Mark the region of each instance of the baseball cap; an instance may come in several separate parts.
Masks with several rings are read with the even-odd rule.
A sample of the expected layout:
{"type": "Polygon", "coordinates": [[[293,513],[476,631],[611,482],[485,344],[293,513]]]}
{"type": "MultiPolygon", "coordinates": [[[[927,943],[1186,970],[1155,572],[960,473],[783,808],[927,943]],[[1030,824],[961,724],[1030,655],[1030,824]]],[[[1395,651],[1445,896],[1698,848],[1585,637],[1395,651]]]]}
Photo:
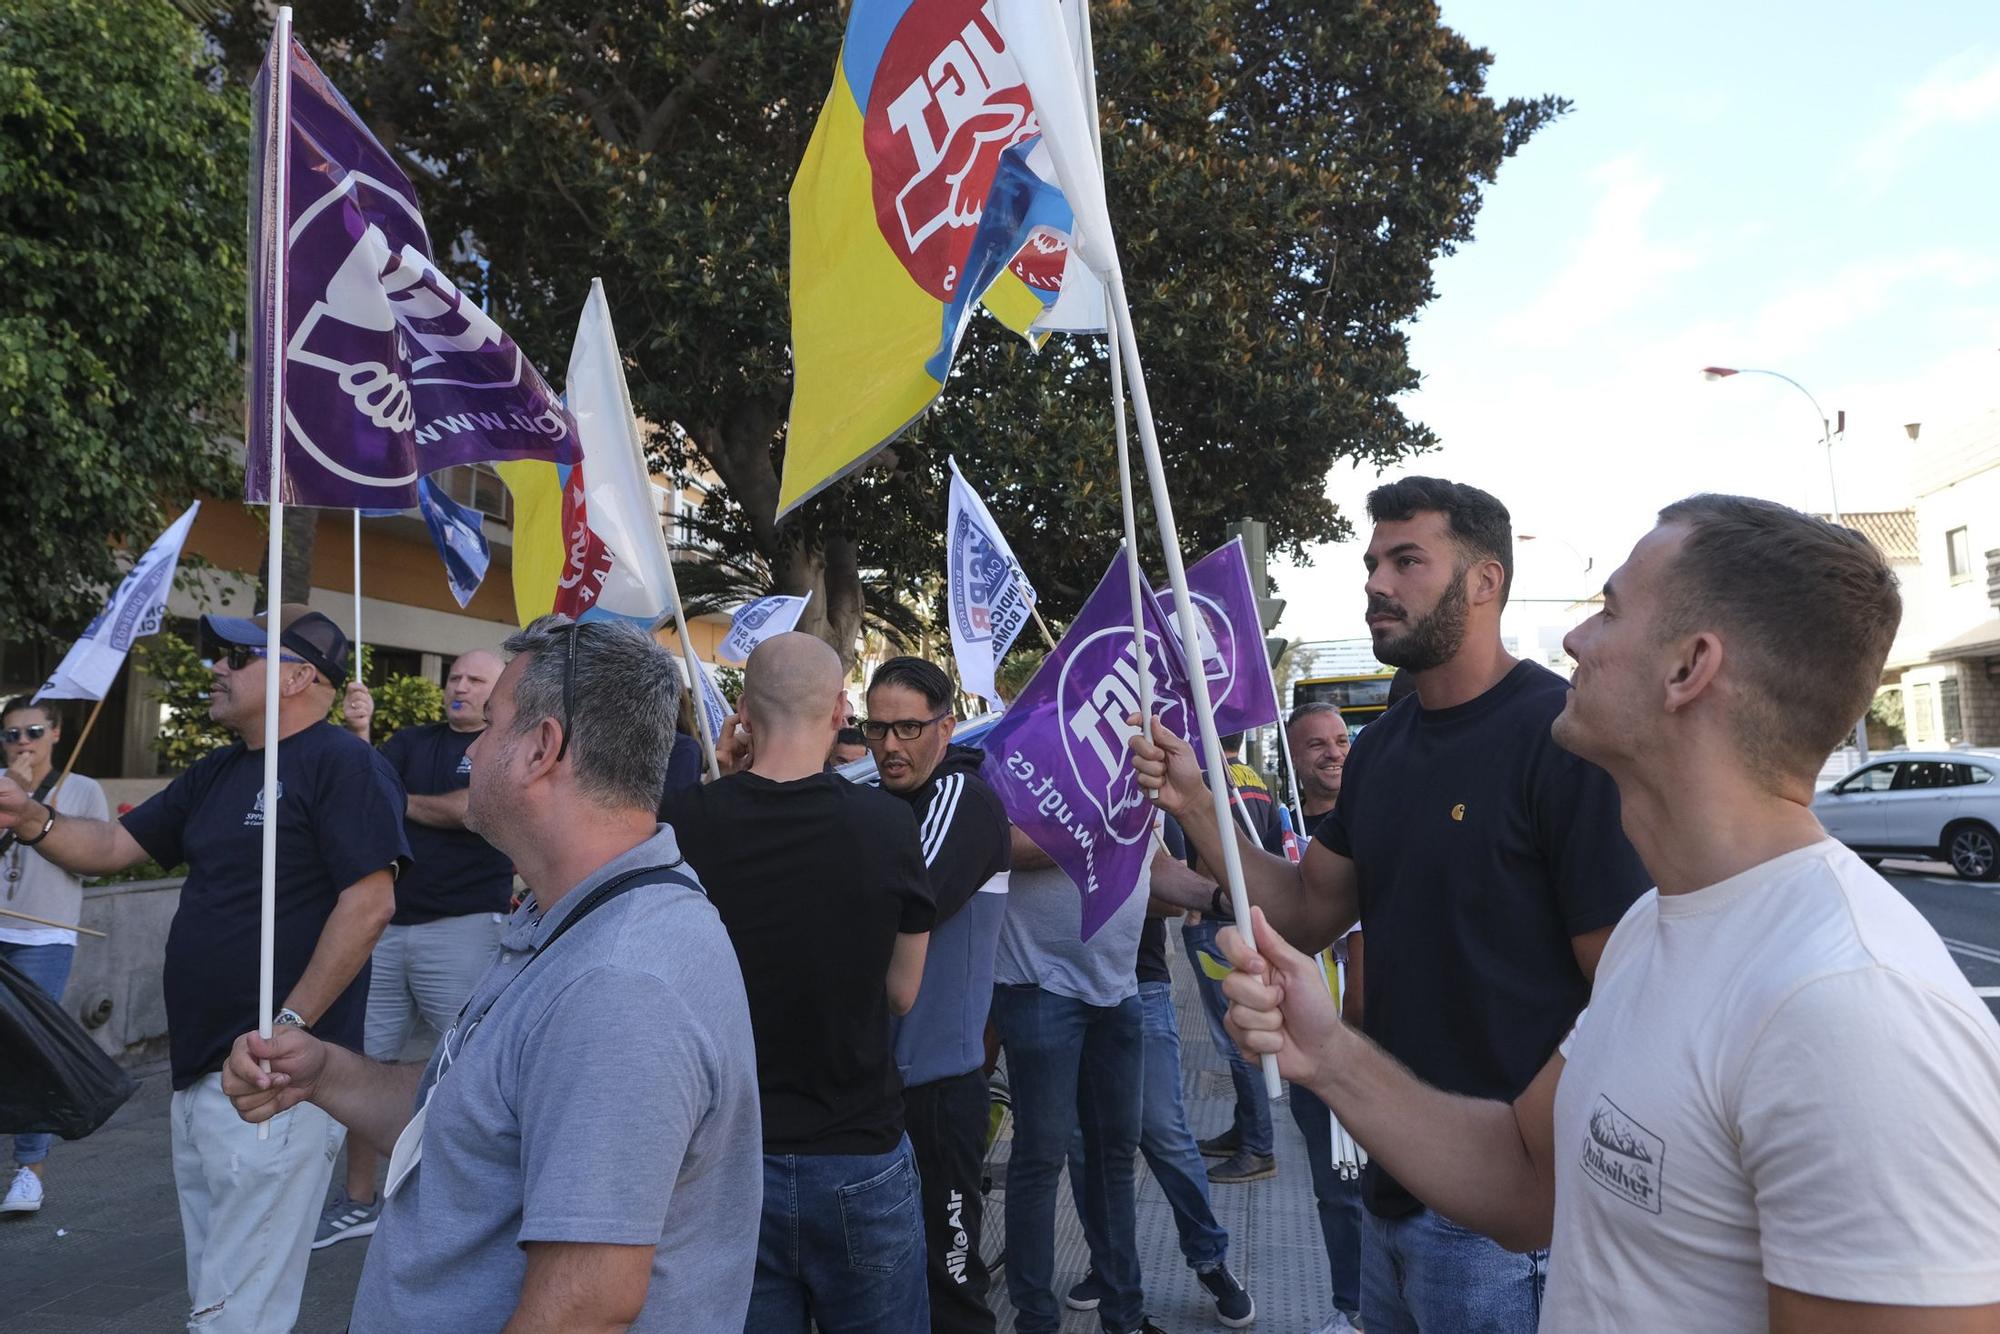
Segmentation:
{"type": "MultiPolygon", "coordinates": [[[[284,603],[279,607],[279,644],[316,668],[338,691],[346,684],[350,642],[333,620],[301,603],[284,603]]],[[[200,620],[201,649],[205,657],[220,657],[219,647],[227,646],[263,648],[268,638],[266,614],[245,618],[204,615],[200,620]]]]}

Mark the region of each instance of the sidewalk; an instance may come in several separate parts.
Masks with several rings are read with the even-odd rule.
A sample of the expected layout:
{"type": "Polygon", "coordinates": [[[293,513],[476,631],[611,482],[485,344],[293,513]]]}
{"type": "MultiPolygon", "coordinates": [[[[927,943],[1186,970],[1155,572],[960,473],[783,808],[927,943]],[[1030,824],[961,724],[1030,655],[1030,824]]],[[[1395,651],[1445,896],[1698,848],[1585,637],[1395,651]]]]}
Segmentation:
{"type": "MultiPolygon", "coordinates": [[[[10,1334],[154,1334],[181,1329],[187,1313],[181,1234],[169,1152],[169,1078],[163,1066],[145,1069],[140,1091],[99,1133],[80,1143],[58,1143],[49,1161],[49,1201],[38,1214],[0,1219],[0,1329],[10,1334]]],[[[1327,1268],[1314,1213],[1303,1145],[1283,1106],[1273,1108],[1281,1172],[1270,1181],[1211,1189],[1216,1214],[1231,1235],[1230,1263],[1258,1302],[1256,1329],[1283,1334],[1307,1334],[1331,1312],[1327,1268]]],[[[1150,1313],[1170,1334],[1218,1329],[1211,1303],[1180,1257],[1170,1210],[1142,1160],[1138,1203],[1139,1245],[1150,1313]]],[[[1171,948],[1189,1115],[1197,1136],[1216,1132],[1227,1122],[1233,1095],[1225,1067],[1210,1042],[1178,940],[1171,948]]],[[[297,1330],[302,1334],[341,1334],[369,1241],[345,1241],[313,1255],[297,1330]]],[[[1057,1271],[1062,1288],[1082,1277],[1088,1259],[1064,1186],[1058,1211],[1057,1271]]],[[[1063,1330],[1089,1334],[1097,1329],[1095,1314],[1069,1313],[1063,1330]]],[[[1003,1332],[1013,1327],[1001,1272],[996,1297],[1003,1332]]],[[[998,1235],[1005,1194],[995,1193],[991,1225],[998,1235]]]]}

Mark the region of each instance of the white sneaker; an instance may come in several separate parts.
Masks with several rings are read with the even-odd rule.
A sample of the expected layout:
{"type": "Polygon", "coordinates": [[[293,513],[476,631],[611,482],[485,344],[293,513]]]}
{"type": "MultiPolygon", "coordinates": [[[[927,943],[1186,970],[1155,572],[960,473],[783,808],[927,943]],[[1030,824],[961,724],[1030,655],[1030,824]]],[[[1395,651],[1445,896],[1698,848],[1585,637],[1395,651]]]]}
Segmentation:
{"type": "Polygon", "coordinates": [[[19,1167],[0,1206],[0,1213],[30,1213],[39,1211],[44,1201],[44,1190],[39,1175],[27,1167],[19,1167]]]}
{"type": "Polygon", "coordinates": [[[1354,1324],[1351,1319],[1342,1312],[1336,1311],[1326,1323],[1316,1329],[1312,1334],[1359,1334],[1360,1327],[1354,1324]]]}

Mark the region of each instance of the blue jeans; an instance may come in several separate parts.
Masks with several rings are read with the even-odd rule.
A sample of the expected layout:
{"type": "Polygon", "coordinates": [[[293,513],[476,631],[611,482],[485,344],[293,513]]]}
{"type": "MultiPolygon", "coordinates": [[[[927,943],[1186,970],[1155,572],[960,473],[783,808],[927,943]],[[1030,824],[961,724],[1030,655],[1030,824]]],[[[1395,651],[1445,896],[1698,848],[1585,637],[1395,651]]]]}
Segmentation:
{"type": "Polygon", "coordinates": [[[991,1014],[1006,1050],[1015,1127],[1007,1174],[1006,1273],[1018,1334],[1056,1334],[1063,1316],[1054,1291],[1054,1226],[1057,1186],[1073,1140],[1081,1133],[1084,1164],[1080,1216],[1089,1250],[1107,1292],[1098,1309],[1101,1327],[1116,1334],[1137,1329],[1143,1318],[1143,1293],[1136,1245],[1135,1156],[1140,1143],[1143,1028],[1141,1001],[1135,996],[1109,1007],[1095,1006],[1030,985],[996,986],[991,1014]]]}
{"type": "Polygon", "coordinates": [[[756,1267],[745,1329],[756,1334],[805,1334],[813,1325],[824,1334],[928,1334],[929,1304],[917,1168],[907,1136],[892,1151],[878,1155],[764,1155],[764,1194],[756,1267]]]}
{"type": "MultiPolygon", "coordinates": [[[[52,998],[60,1002],[74,960],[75,946],[68,944],[30,945],[0,941],[0,955],[52,998]]],[[[14,1160],[21,1166],[40,1163],[48,1157],[52,1136],[47,1133],[33,1133],[14,1136],[14,1160]]]]}
{"type": "Polygon", "coordinates": [[[1330,1268],[1333,1299],[1336,1308],[1348,1317],[1358,1316],[1361,1306],[1362,1202],[1358,1175],[1343,1181],[1332,1160],[1332,1116],[1323,1102],[1304,1088],[1293,1083],[1290,1087],[1289,1104],[1291,1115],[1305,1140],[1319,1222],[1330,1268]]]}
{"type": "MultiPolygon", "coordinates": [[[[1206,1166],[1185,1117],[1178,1027],[1169,983],[1142,980],[1139,985],[1143,1019],[1144,1059],[1140,1148],[1173,1212],[1180,1246],[1190,1268],[1203,1270],[1225,1260],[1229,1237],[1214,1216],[1207,1188],[1206,1166]]],[[[1079,1218],[1085,1207],[1079,1183],[1083,1180],[1084,1150],[1079,1129],[1069,1159],[1071,1182],[1079,1218]]]]}
{"type": "Polygon", "coordinates": [[[1212,1040],[1228,1065],[1236,1098],[1232,1125],[1244,1149],[1259,1156],[1270,1156],[1274,1150],[1270,1099],[1266,1092],[1260,1067],[1248,1061],[1228,1034],[1222,1018],[1228,1005],[1218,982],[1208,977],[1200,967],[1196,951],[1206,952],[1219,960],[1224,956],[1215,939],[1224,923],[1206,919],[1197,924],[1182,926],[1183,943],[1194,972],[1212,1040]]]}
{"type": "Polygon", "coordinates": [[[1464,1228],[1425,1208],[1393,1220],[1364,1213],[1365,1241],[1362,1260],[1362,1318],[1369,1334],[1417,1334],[1421,1331],[1452,1331],[1464,1334],[1536,1334],[1547,1265],[1547,1250],[1522,1254],[1509,1252],[1491,1239],[1464,1228]]]}

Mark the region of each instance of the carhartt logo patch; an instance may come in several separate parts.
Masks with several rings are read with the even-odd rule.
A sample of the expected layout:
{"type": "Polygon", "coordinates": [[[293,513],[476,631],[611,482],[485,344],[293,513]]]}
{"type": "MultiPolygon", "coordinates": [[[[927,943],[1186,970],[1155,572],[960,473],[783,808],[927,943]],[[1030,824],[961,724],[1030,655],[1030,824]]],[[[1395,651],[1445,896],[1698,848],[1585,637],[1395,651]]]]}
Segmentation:
{"type": "Polygon", "coordinates": [[[1450,812],[1450,818],[1455,822],[1463,822],[1466,808],[1464,803],[1460,803],[1453,806],[1450,812]]]}
{"type": "Polygon", "coordinates": [[[1590,1115],[1581,1164],[1587,1175],[1613,1194],[1652,1213],[1660,1214],[1664,1142],[1631,1118],[1601,1093],[1590,1115]]]}

